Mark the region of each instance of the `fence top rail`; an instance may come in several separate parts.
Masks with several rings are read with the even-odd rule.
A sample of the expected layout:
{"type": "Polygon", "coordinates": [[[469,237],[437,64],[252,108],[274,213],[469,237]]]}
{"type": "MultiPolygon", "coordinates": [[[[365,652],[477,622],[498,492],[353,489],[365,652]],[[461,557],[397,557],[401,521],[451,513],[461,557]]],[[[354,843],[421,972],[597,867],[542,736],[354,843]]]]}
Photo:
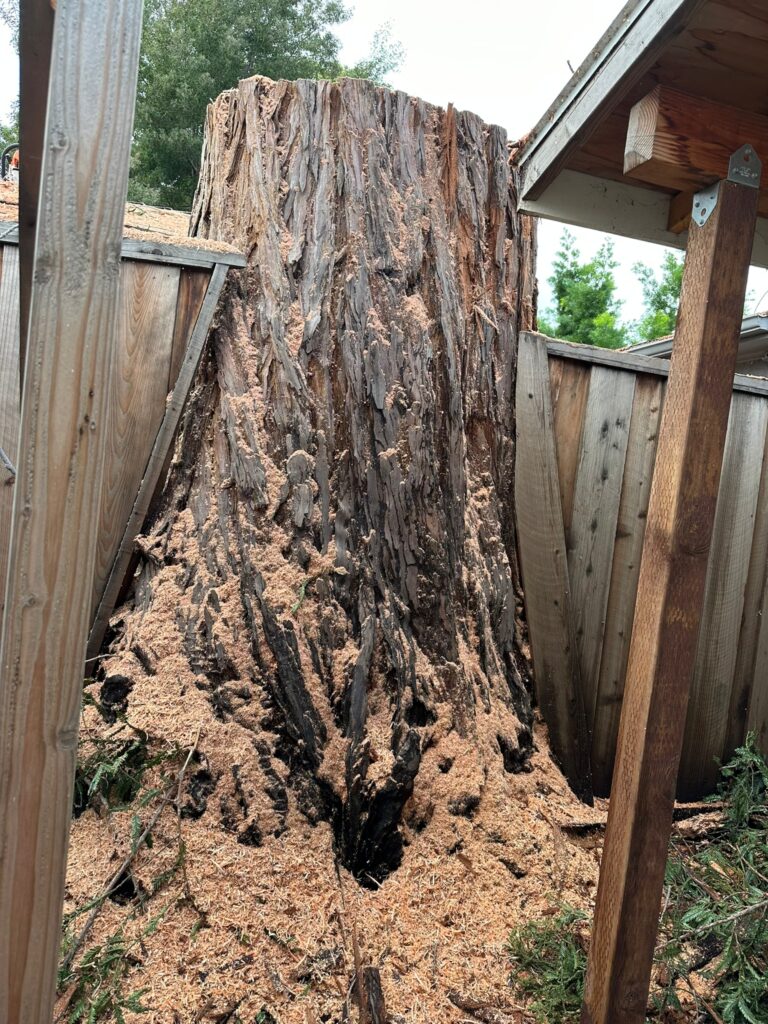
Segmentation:
{"type": "MultiPolygon", "coordinates": [[[[641,355],[627,351],[614,351],[591,346],[551,339],[543,335],[538,335],[541,341],[546,344],[549,356],[606,366],[614,369],[665,377],[669,375],[670,360],[641,355]]],[[[734,390],[768,397],[768,378],[756,377],[737,373],[734,377],[734,390]]]]}
{"type": "MultiPolygon", "coordinates": [[[[217,264],[223,264],[236,267],[244,267],[247,261],[244,255],[236,251],[221,250],[196,245],[196,239],[190,237],[188,246],[174,243],[147,239],[124,238],[122,245],[122,258],[128,259],[177,264],[199,268],[211,268],[217,264]]],[[[18,224],[14,222],[0,222],[0,245],[18,245],[18,224]]]]}

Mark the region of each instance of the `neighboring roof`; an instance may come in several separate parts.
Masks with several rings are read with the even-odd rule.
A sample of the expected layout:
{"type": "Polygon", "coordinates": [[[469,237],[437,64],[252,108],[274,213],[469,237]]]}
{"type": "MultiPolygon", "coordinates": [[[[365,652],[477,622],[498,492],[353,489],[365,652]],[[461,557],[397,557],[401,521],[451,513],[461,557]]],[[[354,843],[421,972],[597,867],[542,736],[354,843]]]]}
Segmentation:
{"type": "MultiPolygon", "coordinates": [[[[667,230],[671,192],[623,174],[624,152],[629,112],[634,104],[659,84],[762,114],[768,113],[768,4],[747,0],[630,0],[527,138],[519,157],[521,170],[521,209],[541,216],[683,248],[686,236],[667,230]]],[[[754,258],[760,265],[768,265],[768,221],[759,219],[754,258]]]]}
{"type": "MultiPolygon", "coordinates": [[[[189,236],[189,213],[127,202],[125,209],[124,238],[132,242],[144,243],[140,248],[155,247],[158,253],[171,252],[177,248],[187,252],[194,251],[202,253],[215,261],[232,263],[238,265],[245,262],[236,248],[223,242],[189,236]]],[[[18,220],[18,186],[15,182],[0,181],[0,223],[15,224],[18,220]]],[[[138,250],[137,246],[128,246],[131,251],[138,250]]],[[[4,234],[0,228],[0,239],[4,234]]]]}
{"type": "MultiPolygon", "coordinates": [[[[742,321],[741,333],[737,358],[737,366],[753,362],[768,355],[768,313],[763,312],[746,318],[742,321]]],[[[671,354],[674,339],[674,335],[668,335],[663,337],[634,345],[622,350],[646,356],[662,358],[668,358],[671,354]]]]}

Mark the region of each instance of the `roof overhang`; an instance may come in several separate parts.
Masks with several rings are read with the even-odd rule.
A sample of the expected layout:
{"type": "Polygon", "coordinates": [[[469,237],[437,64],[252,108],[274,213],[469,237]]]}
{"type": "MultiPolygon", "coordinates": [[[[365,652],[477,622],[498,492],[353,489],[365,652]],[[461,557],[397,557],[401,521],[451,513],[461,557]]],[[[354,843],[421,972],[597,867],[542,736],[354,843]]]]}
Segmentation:
{"type": "MultiPolygon", "coordinates": [[[[762,314],[757,314],[746,318],[742,321],[737,359],[737,365],[742,365],[768,356],[768,315],[762,314]]],[[[623,350],[635,354],[659,358],[670,358],[674,340],[673,334],[664,337],[638,343],[623,350]]]]}
{"type": "MultiPolygon", "coordinates": [[[[520,209],[542,217],[684,249],[687,233],[670,229],[670,209],[676,191],[624,174],[624,152],[631,109],[658,85],[743,109],[753,114],[768,115],[768,5],[757,0],[630,0],[528,137],[520,153],[520,209]]],[[[768,220],[759,218],[753,256],[754,263],[768,267],[768,220]]],[[[764,184],[768,179],[768,161],[764,155],[764,184]]]]}

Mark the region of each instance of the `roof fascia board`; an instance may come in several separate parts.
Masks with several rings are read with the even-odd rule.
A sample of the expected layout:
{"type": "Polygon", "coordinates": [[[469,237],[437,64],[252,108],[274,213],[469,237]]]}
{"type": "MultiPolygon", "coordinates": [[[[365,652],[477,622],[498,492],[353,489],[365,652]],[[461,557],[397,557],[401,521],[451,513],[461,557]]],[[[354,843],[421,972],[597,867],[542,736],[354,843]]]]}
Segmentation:
{"type": "Polygon", "coordinates": [[[630,0],[532,132],[520,155],[521,181],[520,196],[536,200],[562,167],[570,152],[584,141],[606,109],[653,65],[670,36],[681,28],[707,0],[630,0]]]}

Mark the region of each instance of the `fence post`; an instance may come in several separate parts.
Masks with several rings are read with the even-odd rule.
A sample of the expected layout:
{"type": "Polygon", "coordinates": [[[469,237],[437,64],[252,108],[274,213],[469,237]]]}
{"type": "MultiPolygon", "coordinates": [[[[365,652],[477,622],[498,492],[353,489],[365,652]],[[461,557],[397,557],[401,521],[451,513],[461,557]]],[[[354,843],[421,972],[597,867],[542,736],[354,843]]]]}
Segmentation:
{"type": "Polygon", "coordinates": [[[10,558],[0,653],[0,1015],[3,1024],[50,1024],[54,999],[84,662],[99,511],[124,212],[138,64],[142,0],[58,0],[54,26],[35,253],[10,558]]]}

